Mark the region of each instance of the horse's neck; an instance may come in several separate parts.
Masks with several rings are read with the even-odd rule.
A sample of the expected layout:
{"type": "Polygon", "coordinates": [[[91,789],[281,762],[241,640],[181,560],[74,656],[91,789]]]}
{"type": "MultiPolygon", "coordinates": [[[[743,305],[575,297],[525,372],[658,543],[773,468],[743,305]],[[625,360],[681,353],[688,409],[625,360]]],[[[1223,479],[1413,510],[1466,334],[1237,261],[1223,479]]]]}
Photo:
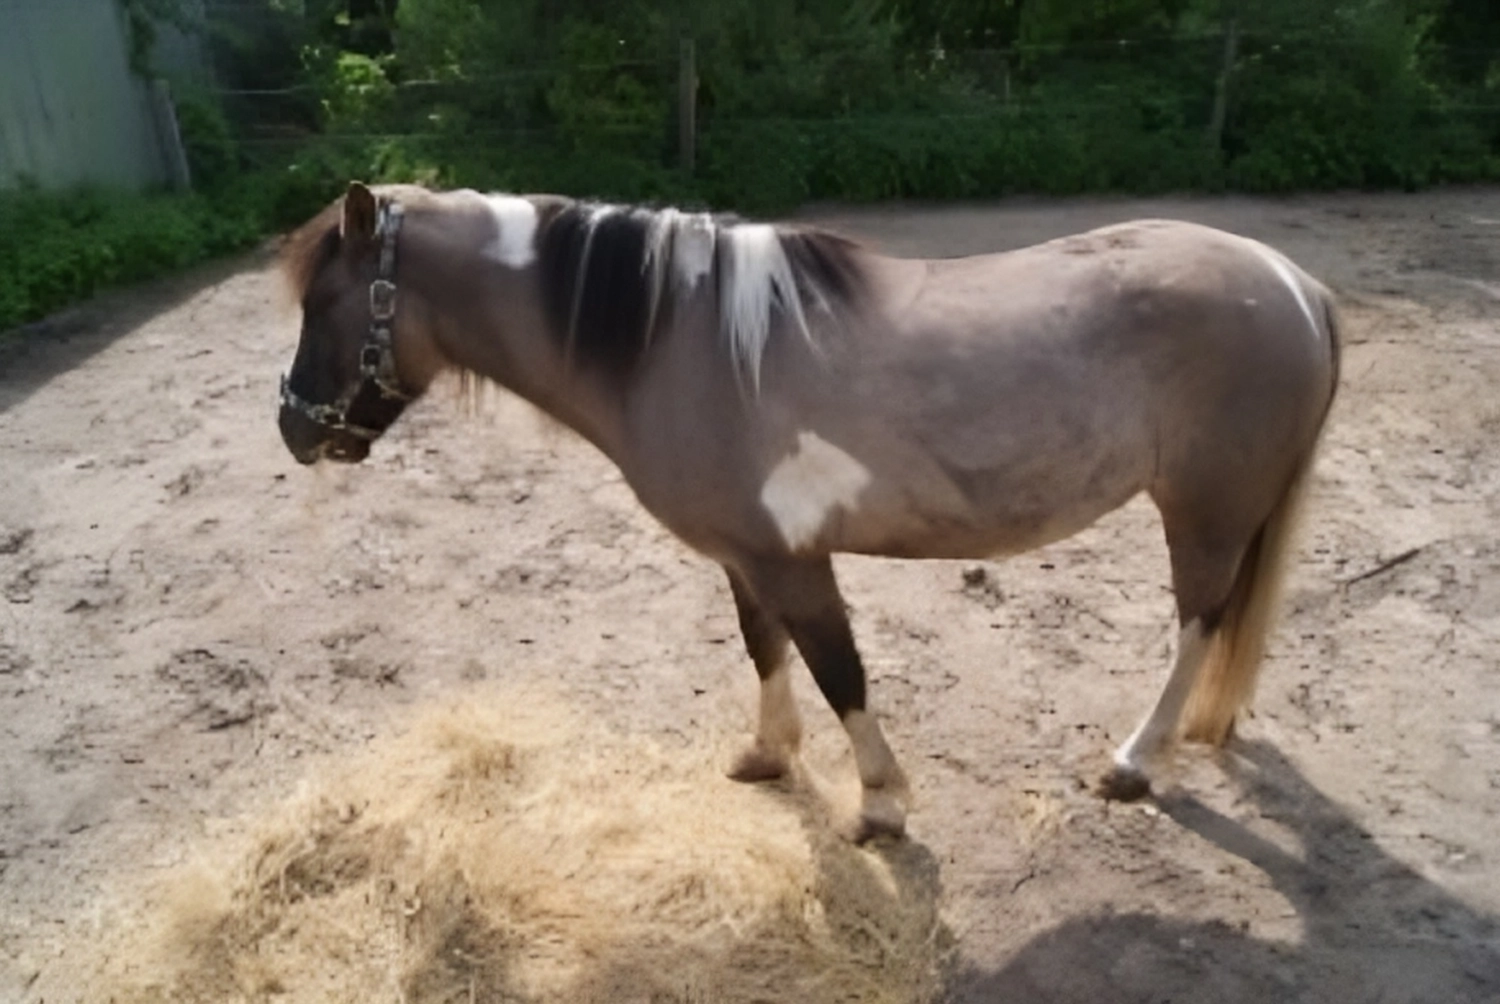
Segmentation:
{"type": "Polygon", "coordinates": [[[570,364],[561,348],[565,341],[551,333],[532,269],[517,269],[494,275],[490,271],[503,266],[481,260],[477,253],[439,261],[428,281],[429,299],[441,318],[436,330],[440,351],[451,366],[489,380],[525,399],[584,437],[617,461],[622,438],[623,390],[585,369],[570,364]],[[474,290],[488,291],[477,298],[474,290]]]}

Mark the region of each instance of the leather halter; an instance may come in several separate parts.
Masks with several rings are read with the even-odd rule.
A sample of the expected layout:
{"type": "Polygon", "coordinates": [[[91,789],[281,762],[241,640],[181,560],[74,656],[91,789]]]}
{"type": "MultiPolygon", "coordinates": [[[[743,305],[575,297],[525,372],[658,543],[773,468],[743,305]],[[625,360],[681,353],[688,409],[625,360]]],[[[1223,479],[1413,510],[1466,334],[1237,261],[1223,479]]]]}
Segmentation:
{"type": "Polygon", "coordinates": [[[384,432],[349,422],[348,413],[355,400],[372,387],[383,399],[410,402],[415,396],[402,389],[395,367],[392,327],[396,311],[397,287],[394,279],[397,240],[404,211],[398,203],[388,202],[382,207],[375,232],[381,239],[377,275],[369,287],[370,327],[359,354],[359,378],[346,387],[343,393],[332,403],[317,404],[306,401],[291,390],[287,376],[282,376],[280,394],[282,405],[299,413],[316,424],[332,431],[343,431],[361,439],[373,441],[384,432]]]}

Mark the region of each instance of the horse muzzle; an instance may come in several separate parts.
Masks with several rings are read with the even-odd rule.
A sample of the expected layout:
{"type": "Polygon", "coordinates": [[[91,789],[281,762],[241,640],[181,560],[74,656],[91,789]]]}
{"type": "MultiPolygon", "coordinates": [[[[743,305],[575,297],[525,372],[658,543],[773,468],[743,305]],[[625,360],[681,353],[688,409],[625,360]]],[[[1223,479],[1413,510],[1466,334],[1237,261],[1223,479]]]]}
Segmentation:
{"type": "Polygon", "coordinates": [[[370,451],[370,440],[352,434],[343,429],[332,429],[311,420],[295,409],[283,406],[280,410],[278,423],[284,445],[299,464],[310,465],[326,460],[343,463],[357,463],[366,459],[370,451]]]}

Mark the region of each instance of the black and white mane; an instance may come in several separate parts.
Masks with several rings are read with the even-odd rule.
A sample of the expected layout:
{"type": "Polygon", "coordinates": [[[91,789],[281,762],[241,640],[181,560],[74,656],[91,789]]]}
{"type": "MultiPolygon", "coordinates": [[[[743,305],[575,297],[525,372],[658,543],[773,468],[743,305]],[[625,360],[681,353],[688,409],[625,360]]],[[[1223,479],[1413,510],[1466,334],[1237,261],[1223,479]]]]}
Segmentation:
{"type": "Polygon", "coordinates": [[[551,327],[566,339],[566,351],[577,364],[602,366],[621,374],[629,373],[650,348],[654,335],[669,323],[675,309],[704,288],[715,297],[720,329],[738,372],[753,386],[758,386],[761,356],[773,330],[794,328],[810,339],[808,311],[838,312],[851,306],[864,286],[856,243],[826,232],[742,221],[727,216],[569,201],[541,213],[535,237],[535,253],[551,327]]]}

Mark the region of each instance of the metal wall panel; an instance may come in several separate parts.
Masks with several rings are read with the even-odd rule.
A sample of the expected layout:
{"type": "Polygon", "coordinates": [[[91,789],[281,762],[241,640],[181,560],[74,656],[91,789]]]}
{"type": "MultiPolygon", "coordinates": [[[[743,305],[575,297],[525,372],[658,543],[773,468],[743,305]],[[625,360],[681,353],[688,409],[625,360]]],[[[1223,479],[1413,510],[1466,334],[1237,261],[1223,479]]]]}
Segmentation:
{"type": "Polygon", "coordinates": [[[92,183],[139,189],[172,181],[168,126],[158,105],[159,95],[129,69],[128,29],[116,0],[0,0],[0,187],[13,187],[24,178],[50,188],[92,183]]]}

